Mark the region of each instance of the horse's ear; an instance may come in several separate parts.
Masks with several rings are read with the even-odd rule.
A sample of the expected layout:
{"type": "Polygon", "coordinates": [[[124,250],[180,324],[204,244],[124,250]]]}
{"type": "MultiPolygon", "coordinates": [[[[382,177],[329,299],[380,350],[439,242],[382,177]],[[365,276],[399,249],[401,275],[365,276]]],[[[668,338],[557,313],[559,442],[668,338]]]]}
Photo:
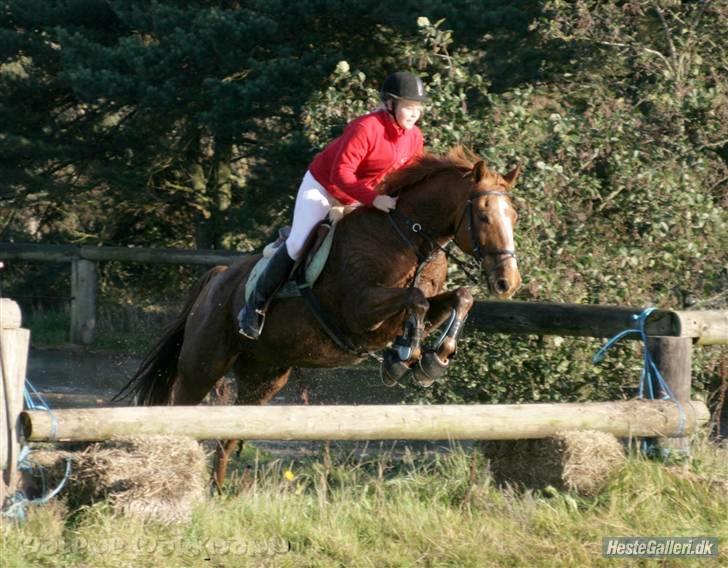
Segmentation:
{"type": "Polygon", "coordinates": [[[484,161],[480,159],[473,167],[473,178],[475,185],[479,185],[484,178],[488,175],[489,171],[484,161]]]}
{"type": "Polygon", "coordinates": [[[510,190],[515,184],[520,174],[521,168],[520,162],[517,166],[503,177],[503,178],[507,184],[510,190]]]}

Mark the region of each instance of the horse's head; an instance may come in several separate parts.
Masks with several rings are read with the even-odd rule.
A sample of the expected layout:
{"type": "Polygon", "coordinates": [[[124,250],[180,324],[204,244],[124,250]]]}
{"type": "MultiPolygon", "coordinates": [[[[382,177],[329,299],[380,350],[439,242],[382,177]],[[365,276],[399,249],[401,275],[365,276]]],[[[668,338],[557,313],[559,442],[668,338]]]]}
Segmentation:
{"type": "Polygon", "coordinates": [[[501,298],[510,298],[520,286],[521,280],[515,256],[514,231],[516,216],[509,194],[519,174],[518,166],[504,177],[490,170],[476,155],[458,145],[445,156],[426,155],[410,166],[391,174],[385,181],[384,190],[400,196],[397,210],[414,221],[419,230],[439,238],[452,237],[462,250],[478,259],[486,275],[490,291],[501,298]]]}
{"type": "Polygon", "coordinates": [[[481,159],[475,163],[472,168],[463,178],[467,185],[459,193],[465,198],[457,213],[454,236],[456,242],[461,249],[479,260],[486,275],[489,289],[500,298],[510,298],[521,285],[521,279],[516,260],[514,236],[514,229],[517,216],[510,197],[510,190],[514,186],[520,172],[520,165],[504,176],[502,176],[488,169],[481,159]]]}

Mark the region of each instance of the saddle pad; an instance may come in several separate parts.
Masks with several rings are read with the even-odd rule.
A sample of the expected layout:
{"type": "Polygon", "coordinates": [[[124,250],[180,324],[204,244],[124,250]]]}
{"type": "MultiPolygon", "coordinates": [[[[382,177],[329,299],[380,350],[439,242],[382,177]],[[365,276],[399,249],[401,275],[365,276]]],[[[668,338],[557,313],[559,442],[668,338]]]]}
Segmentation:
{"type": "MultiPolygon", "coordinates": [[[[312,286],[317,280],[324,268],[331,250],[336,224],[333,224],[324,239],[321,245],[312,258],[307,260],[307,265],[305,271],[307,283],[312,286]]],[[[247,303],[260,276],[267,265],[270,257],[262,257],[252,269],[245,288],[245,298],[247,303]]],[[[300,296],[297,286],[291,279],[279,290],[275,297],[282,298],[300,296]]]]}

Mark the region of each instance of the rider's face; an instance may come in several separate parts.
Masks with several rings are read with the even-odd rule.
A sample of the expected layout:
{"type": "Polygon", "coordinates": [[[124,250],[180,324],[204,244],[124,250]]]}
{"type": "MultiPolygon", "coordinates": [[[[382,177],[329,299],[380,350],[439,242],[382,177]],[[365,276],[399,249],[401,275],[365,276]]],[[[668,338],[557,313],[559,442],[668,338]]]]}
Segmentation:
{"type": "Polygon", "coordinates": [[[420,102],[403,99],[394,103],[395,110],[394,115],[397,122],[400,126],[406,130],[412,129],[421,116],[423,111],[423,104],[420,102]]]}

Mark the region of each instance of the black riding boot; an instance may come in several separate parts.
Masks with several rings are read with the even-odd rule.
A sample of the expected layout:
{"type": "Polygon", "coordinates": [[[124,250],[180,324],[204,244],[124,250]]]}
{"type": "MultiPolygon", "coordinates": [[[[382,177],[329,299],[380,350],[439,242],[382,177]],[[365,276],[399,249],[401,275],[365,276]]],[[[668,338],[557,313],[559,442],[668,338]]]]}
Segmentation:
{"type": "Polygon", "coordinates": [[[264,308],[269,299],[287,280],[295,262],[288,254],[285,242],[279,247],[271,258],[258,280],[248,301],[238,314],[239,333],[247,338],[257,340],[262,330],[265,316],[264,308]]]}

